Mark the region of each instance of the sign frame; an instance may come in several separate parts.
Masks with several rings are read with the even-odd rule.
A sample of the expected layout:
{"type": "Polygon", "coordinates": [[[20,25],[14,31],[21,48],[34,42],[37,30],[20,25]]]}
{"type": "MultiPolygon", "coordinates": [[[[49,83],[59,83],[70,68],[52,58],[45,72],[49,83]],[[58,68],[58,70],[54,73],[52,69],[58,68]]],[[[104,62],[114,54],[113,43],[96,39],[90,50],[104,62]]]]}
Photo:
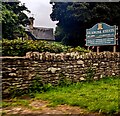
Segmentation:
{"type": "Polygon", "coordinates": [[[112,26],[109,25],[105,23],[100,22],[102,23],[99,23],[95,24],[92,28],[86,29],[86,46],[102,46],[111,45],[115,46],[116,44],[116,33],[117,27],[116,25],[112,26]]]}

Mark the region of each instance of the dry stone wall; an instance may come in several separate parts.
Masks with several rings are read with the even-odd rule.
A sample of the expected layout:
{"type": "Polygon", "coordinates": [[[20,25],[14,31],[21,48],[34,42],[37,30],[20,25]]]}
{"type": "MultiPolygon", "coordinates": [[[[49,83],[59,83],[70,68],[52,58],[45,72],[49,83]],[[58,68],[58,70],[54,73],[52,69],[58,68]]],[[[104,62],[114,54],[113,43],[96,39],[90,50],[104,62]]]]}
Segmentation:
{"type": "Polygon", "coordinates": [[[15,89],[22,90],[28,89],[29,86],[32,82],[37,76],[44,84],[50,83],[54,85],[58,84],[61,78],[65,78],[73,82],[77,82],[89,79],[99,79],[108,76],[120,76],[120,53],[112,53],[108,52],[96,53],[88,53],[81,55],[77,52],[67,53],[56,54],[52,53],[48,53],[28,52],[25,57],[2,57],[2,84],[3,96],[10,93],[10,91],[15,89]]]}

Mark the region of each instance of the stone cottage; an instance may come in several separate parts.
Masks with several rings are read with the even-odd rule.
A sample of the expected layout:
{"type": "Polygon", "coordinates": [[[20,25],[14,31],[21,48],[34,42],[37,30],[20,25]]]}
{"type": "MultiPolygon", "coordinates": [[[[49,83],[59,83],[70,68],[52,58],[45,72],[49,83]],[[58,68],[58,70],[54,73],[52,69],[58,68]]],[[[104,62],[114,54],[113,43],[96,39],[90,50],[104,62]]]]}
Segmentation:
{"type": "Polygon", "coordinates": [[[34,22],[34,18],[32,17],[29,18],[30,24],[29,26],[25,28],[25,31],[28,36],[27,39],[37,40],[41,40],[54,41],[55,39],[53,32],[53,28],[49,28],[39,27],[35,27],[33,26],[34,22]]]}

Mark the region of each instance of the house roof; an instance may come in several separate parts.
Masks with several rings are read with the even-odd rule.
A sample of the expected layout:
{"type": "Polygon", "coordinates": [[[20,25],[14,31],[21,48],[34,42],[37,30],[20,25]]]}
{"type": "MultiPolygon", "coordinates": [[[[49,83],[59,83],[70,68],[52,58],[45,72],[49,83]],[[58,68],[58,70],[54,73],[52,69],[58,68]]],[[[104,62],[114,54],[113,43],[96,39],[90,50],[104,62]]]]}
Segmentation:
{"type": "MultiPolygon", "coordinates": [[[[30,29],[28,26],[27,28],[26,26],[25,31],[27,31],[31,32],[32,36],[34,36],[34,38],[36,38],[38,40],[53,40],[54,42],[55,38],[53,32],[53,28],[37,27],[33,27],[33,29],[30,29]]],[[[29,36],[30,36],[30,35],[29,34],[29,36]]]]}

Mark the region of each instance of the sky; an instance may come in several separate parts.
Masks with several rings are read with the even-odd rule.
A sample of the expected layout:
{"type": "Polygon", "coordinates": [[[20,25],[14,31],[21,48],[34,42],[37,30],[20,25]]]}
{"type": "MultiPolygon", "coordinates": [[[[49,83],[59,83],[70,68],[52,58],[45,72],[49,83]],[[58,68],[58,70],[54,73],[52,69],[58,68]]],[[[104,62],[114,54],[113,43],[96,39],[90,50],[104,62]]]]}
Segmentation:
{"type": "Polygon", "coordinates": [[[58,22],[54,22],[50,19],[50,15],[52,12],[52,6],[49,2],[51,1],[49,0],[19,0],[23,3],[25,3],[25,6],[32,12],[29,14],[27,13],[28,16],[34,16],[35,20],[34,21],[34,26],[44,27],[53,28],[54,28],[55,31],[56,23],[58,22]]]}

